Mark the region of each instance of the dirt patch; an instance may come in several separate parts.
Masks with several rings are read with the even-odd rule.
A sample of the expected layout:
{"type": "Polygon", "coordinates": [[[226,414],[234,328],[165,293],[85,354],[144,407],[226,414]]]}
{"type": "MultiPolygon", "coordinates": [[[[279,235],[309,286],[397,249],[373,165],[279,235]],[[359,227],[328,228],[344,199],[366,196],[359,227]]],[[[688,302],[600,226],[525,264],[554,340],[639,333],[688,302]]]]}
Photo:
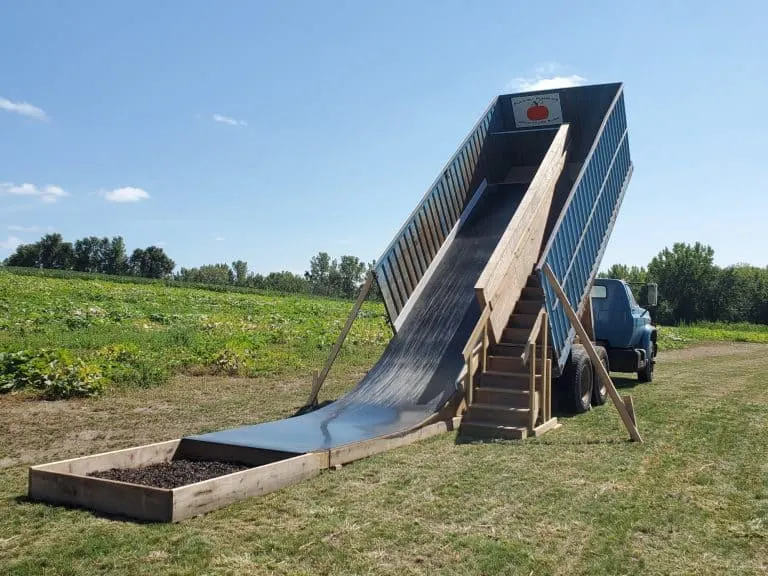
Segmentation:
{"type": "Polygon", "coordinates": [[[116,468],[104,471],[93,472],[87,475],[94,477],[155,487],[160,488],[171,489],[225,475],[244,470],[250,467],[244,464],[215,461],[203,461],[179,459],[164,463],[149,465],[144,467],[128,469],[122,469],[116,468]]]}
{"type": "Polygon", "coordinates": [[[768,345],[763,344],[736,342],[710,342],[691,346],[680,350],[663,351],[659,353],[659,360],[691,360],[715,357],[738,355],[747,355],[757,353],[764,353],[768,352],[768,345]]]}

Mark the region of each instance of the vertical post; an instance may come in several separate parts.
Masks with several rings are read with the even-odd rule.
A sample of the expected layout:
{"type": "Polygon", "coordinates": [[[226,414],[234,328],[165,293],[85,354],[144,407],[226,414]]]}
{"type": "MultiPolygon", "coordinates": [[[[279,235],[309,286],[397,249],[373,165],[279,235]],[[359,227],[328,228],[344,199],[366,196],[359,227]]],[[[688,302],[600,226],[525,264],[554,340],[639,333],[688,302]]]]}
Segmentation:
{"type": "Polygon", "coordinates": [[[552,418],[551,397],[551,385],[552,363],[552,359],[548,358],[546,362],[546,377],[544,385],[547,391],[546,421],[548,421],[552,418]]]}
{"type": "Polygon", "coordinates": [[[536,370],[535,343],[531,342],[529,345],[528,353],[529,363],[529,429],[533,430],[535,426],[537,414],[536,413],[536,386],[535,388],[536,370]]]}
{"type": "Polygon", "coordinates": [[[489,343],[488,328],[488,322],[484,323],[483,335],[482,358],[482,371],[483,373],[487,371],[487,360],[489,343]]]}
{"type": "Polygon", "coordinates": [[[550,400],[548,396],[547,385],[548,376],[547,371],[548,337],[548,321],[547,312],[542,312],[541,337],[541,357],[540,359],[541,363],[542,383],[541,387],[542,407],[542,418],[545,423],[548,419],[548,408],[550,400]]]}
{"type": "Polygon", "coordinates": [[[473,364],[473,359],[474,355],[471,351],[466,359],[467,367],[467,376],[466,374],[467,381],[466,385],[467,399],[467,407],[471,406],[473,402],[473,373],[474,369],[473,364]]]}

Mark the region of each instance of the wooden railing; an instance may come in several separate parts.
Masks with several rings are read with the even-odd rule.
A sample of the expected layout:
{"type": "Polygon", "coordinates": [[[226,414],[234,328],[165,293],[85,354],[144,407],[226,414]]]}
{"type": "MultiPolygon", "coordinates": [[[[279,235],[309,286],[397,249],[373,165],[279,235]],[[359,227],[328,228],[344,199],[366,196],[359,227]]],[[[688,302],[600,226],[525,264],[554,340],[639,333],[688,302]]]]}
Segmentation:
{"type": "Polygon", "coordinates": [[[491,338],[489,322],[491,310],[489,306],[485,306],[478,321],[465,346],[463,353],[466,367],[465,376],[465,393],[467,408],[473,403],[474,379],[478,370],[485,371],[487,367],[487,363],[488,351],[491,344],[491,338]]]}
{"type": "Polygon", "coordinates": [[[476,296],[481,306],[489,305],[491,309],[490,320],[493,334],[496,339],[500,338],[533,268],[538,260],[556,184],[565,166],[568,144],[569,125],[563,123],[558,130],[527,191],[478,280],[475,286],[476,296]]]}
{"type": "Polygon", "coordinates": [[[542,423],[548,422],[551,418],[551,361],[548,357],[548,324],[546,311],[543,307],[538,314],[521,357],[524,366],[528,367],[529,377],[529,429],[533,431],[536,427],[540,411],[542,423]],[[541,363],[541,385],[537,388],[536,384],[537,370],[537,342],[539,347],[538,358],[541,363]]]}

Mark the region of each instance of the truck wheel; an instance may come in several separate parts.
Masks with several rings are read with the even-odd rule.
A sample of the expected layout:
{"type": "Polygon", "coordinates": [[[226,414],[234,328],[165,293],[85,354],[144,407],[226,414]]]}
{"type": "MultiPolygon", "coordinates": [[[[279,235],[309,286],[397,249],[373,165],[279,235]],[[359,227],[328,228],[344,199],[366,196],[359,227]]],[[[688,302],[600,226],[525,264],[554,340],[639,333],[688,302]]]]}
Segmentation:
{"type": "Polygon", "coordinates": [[[564,409],[570,413],[582,413],[590,410],[593,391],[593,369],[589,357],[581,346],[575,346],[572,351],[571,356],[564,372],[562,386],[564,409]]]}
{"type": "Polygon", "coordinates": [[[644,383],[651,382],[653,379],[653,371],[654,365],[653,358],[649,357],[646,360],[645,366],[637,372],[639,382],[644,383]]]}
{"type": "MultiPolygon", "coordinates": [[[[598,375],[596,366],[593,372],[593,386],[592,405],[595,406],[603,405],[606,401],[608,396],[608,389],[601,381],[598,375]]],[[[595,349],[600,360],[608,373],[610,373],[610,370],[608,354],[605,348],[601,346],[596,346],[595,349]]]]}

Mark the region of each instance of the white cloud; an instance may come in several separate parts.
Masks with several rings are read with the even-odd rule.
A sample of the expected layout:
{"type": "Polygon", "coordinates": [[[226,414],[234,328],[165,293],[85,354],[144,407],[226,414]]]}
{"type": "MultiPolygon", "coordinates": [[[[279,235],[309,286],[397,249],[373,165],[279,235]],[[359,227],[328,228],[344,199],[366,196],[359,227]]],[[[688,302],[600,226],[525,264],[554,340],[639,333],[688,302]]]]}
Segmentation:
{"type": "Polygon", "coordinates": [[[233,126],[240,126],[244,127],[247,126],[247,122],[223,115],[219,114],[213,114],[212,118],[216,122],[225,124],[233,126]]]}
{"type": "Polygon", "coordinates": [[[108,202],[119,203],[130,203],[142,201],[150,198],[150,195],[143,189],[135,187],[122,187],[108,192],[104,192],[103,195],[108,202]]]}
{"type": "Polygon", "coordinates": [[[587,80],[583,77],[578,75],[570,75],[568,76],[556,76],[545,78],[540,77],[527,79],[521,78],[516,80],[517,89],[521,92],[525,92],[543,90],[547,90],[572,87],[581,85],[587,80]]]}
{"type": "Polygon", "coordinates": [[[214,238],[215,241],[220,242],[224,241],[225,239],[225,238],[221,236],[218,236],[214,238]]]}
{"type": "Polygon", "coordinates": [[[5,240],[0,240],[0,249],[7,251],[11,251],[15,250],[18,245],[22,244],[21,239],[15,236],[11,235],[5,240]]]}
{"type": "Polygon", "coordinates": [[[34,118],[40,120],[48,120],[47,114],[41,109],[33,105],[26,102],[14,102],[5,98],[0,97],[0,109],[10,112],[34,118]]]}
{"type": "Polygon", "coordinates": [[[11,225],[7,226],[8,231],[32,233],[33,232],[39,232],[40,228],[36,226],[28,226],[28,227],[17,225],[11,225]]]}
{"type": "Polygon", "coordinates": [[[46,203],[54,203],[64,197],[69,196],[68,192],[64,191],[61,187],[53,185],[48,185],[41,187],[28,183],[24,183],[20,185],[13,184],[13,183],[6,182],[0,184],[0,193],[2,193],[19,196],[31,196],[40,198],[40,200],[46,203]]]}

